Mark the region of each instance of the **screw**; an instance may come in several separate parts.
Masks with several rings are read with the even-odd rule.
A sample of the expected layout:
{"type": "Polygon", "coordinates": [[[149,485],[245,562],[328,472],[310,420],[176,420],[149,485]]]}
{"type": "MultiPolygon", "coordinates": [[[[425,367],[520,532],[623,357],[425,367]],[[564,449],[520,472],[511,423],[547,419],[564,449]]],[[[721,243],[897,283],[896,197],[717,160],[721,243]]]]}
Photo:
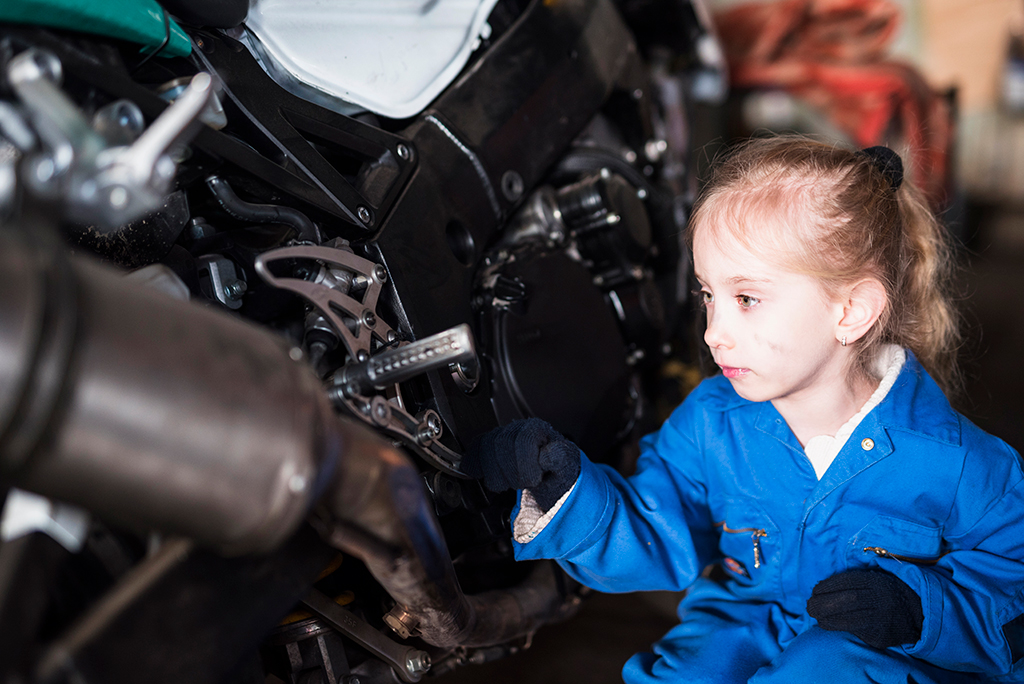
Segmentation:
{"type": "Polygon", "coordinates": [[[225,297],[233,301],[240,299],[247,289],[246,283],[240,280],[236,280],[224,286],[224,293],[225,297]]]}
{"type": "Polygon", "coordinates": [[[399,157],[403,160],[409,160],[411,156],[411,151],[408,146],[403,143],[399,143],[397,146],[397,153],[399,157]]]}
{"type": "Polygon", "coordinates": [[[374,312],[370,310],[366,310],[363,314],[362,319],[363,324],[370,328],[375,327],[377,320],[374,312]]]}
{"type": "Polygon", "coordinates": [[[367,361],[369,357],[369,353],[365,350],[359,350],[356,355],[357,361],[362,362],[367,361]]]}
{"type": "Polygon", "coordinates": [[[386,400],[379,396],[376,396],[372,399],[370,408],[371,416],[374,422],[383,427],[389,423],[391,415],[390,408],[386,400]]]}
{"type": "Polygon", "coordinates": [[[370,211],[367,207],[363,206],[359,206],[357,209],[357,215],[360,221],[369,226],[372,220],[372,216],[370,211]]]}
{"type": "Polygon", "coordinates": [[[386,282],[387,278],[387,272],[385,268],[381,265],[376,265],[373,270],[373,276],[378,282],[382,283],[386,282]]]}
{"type": "Polygon", "coordinates": [[[438,415],[432,411],[428,411],[423,421],[419,424],[416,436],[417,441],[421,444],[426,444],[440,436],[442,432],[442,425],[438,415]]]}
{"type": "Polygon", "coordinates": [[[508,170],[501,176],[501,189],[503,194],[508,201],[513,202],[519,199],[525,190],[525,184],[523,178],[515,170],[508,170]]]}
{"type": "Polygon", "coordinates": [[[436,437],[441,435],[442,429],[442,425],[439,416],[434,413],[429,413],[426,419],[426,424],[432,435],[436,437]]]}
{"type": "Polygon", "coordinates": [[[200,38],[195,38],[195,40],[196,46],[202,49],[205,47],[204,41],[200,38]]]}
{"type": "Polygon", "coordinates": [[[391,343],[395,342],[398,338],[398,334],[393,330],[389,330],[387,333],[387,342],[391,343]]]}

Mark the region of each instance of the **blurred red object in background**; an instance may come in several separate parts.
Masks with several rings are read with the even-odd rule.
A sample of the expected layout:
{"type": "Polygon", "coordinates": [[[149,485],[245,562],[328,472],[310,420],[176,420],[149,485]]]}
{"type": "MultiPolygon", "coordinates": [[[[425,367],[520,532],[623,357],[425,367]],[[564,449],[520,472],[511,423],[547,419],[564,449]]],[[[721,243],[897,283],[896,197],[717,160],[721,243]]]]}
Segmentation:
{"type": "Polygon", "coordinates": [[[818,108],[860,147],[884,144],[909,150],[908,175],[937,211],[946,205],[953,140],[953,115],[947,98],[933,90],[914,66],[888,58],[887,51],[901,20],[901,8],[887,0],[782,0],[774,2],[754,2],[736,5],[714,16],[729,65],[731,86],[742,88],[780,88],[818,108]]]}

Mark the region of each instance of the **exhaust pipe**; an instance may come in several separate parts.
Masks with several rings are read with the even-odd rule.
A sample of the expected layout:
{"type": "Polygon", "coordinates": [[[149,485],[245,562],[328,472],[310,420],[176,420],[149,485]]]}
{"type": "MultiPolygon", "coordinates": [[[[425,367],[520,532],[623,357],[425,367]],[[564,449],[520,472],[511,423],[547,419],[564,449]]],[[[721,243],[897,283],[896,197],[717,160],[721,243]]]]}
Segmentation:
{"type": "Polygon", "coordinates": [[[186,536],[228,555],[260,552],[275,548],[317,507],[313,520],[329,543],[360,558],[398,604],[385,619],[401,637],[416,635],[438,647],[491,645],[506,642],[566,614],[564,578],[552,563],[540,564],[519,587],[472,596],[464,595],[423,481],[407,457],[367,427],[336,417],[317,377],[281,337],[224,313],[171,298],[81,258],[67,256],[49,233],[0,229],[0,476],[4,483],[83,507],[106,520],[142,531],[153,529],[186,536]]]}
{"type": "Polygon", "coordinates": [[[31,234],[0,229],[0,477],[9,484],[88,509],[106,520],[143,531],[154,529],[184,535],[229,555],[274,549],[297,528],[324,486],[341,447],[337,420],[315,376],[281,338],[226,314],[171,298],[84,259],[68,257],[42,230],[31,234]]]}

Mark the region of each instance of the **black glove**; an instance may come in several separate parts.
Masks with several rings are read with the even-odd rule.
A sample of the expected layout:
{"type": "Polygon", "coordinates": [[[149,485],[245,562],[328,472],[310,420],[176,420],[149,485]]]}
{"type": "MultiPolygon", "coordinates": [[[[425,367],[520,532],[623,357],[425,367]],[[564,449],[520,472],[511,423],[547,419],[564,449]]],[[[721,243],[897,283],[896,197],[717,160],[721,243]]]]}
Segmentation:
{"type": "Polygon", "coordinates": [[[482,478],[486,487],[496,492],[512,489],[529,489],[540,508],[546,512],[573,486],[580,472],[580,449],[544,421],[536,418],[515,421],[493,430],[474,441],[462,460],[460,467],[465,474],[476,479],[482,478]]]}
{"type": "Polygon", "coordinates": [[[852,570],[834,575],[821,581],[815,586],[807,603],[807,612],[818,621],[819,626],[826,630],[850,632],[868,645],[879,648],[915,643],[921,639],[923,615],[920,597],[905,583],[896,576],[881,570],[852,570]]]}

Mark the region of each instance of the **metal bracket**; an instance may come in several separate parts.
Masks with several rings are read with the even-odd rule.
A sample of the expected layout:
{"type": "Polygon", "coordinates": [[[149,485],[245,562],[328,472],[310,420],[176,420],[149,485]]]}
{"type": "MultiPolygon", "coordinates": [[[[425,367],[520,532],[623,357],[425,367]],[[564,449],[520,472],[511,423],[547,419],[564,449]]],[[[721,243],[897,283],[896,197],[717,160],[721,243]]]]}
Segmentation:
{"type": "Polygon", "coordinates": [[[397,333],[385,322],[376,315],[376,306],[382,286],[387,279],[387,273],[383,266],[345,250],[313,246],[293,246],[262,253],[255,261],[255,270],[269,285],[299,294],[313,304],[331,324],[344,343],[351,357],[359,361],[367,361],[371,352],[371,341],[374,337],[384,345],[397,340],[397,333]],[[333,265],[351,271],[365,280],[367,284],[361,301],[328,286],[296,278],[277,277],[269,270],[269,264],[286,259],[304,259],[318,261],[329,267],[333,265]]]}

